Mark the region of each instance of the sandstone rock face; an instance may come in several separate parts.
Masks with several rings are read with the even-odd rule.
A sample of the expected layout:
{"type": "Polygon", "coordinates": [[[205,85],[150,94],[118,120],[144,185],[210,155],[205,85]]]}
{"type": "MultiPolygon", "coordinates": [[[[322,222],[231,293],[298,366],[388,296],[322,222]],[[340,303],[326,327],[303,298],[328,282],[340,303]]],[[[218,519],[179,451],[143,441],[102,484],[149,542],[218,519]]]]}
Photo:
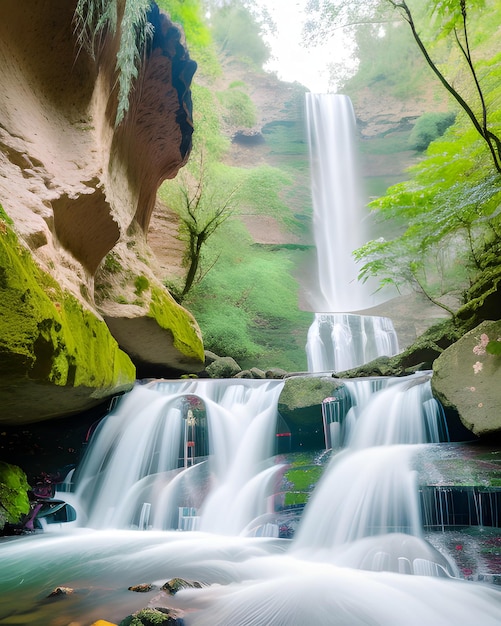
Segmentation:
{"type": "MultiPolygon", "coordinates": [[[[100,398],[132,385],[135,369],[117,344],[142,366],[151,362],[165,374],[199,370],[204,358],[199,328],[192,316],[172,299],[155,274],[154,258],[147,245],[146,235],[158,187],[164,179],[174,177],[189,155],[192,134],[190,84],[196,65],[189,57],[180,29],[154,6],[149,18],[155,30],[129,101],[129,109],[123,121],[116,126],[117,98],[116,54],[118,47],[117,35],[106,32],[94,57],[78,45],[73,20],[77,0],[34,0],[24,5],[8,0],[0,2],[0,194],[0,237],[5,237],[1,289],[33,294],[32,286],[16,287],[10,255],[31,255],[41,292],[36,298],[46,304],[42,320],[32,301],[29,341],[6,324],[13,312],[0,297],[1,371],[17,371],[9,382],[13,416],[16,412],[14,397],[33,385],[43,385],[40,402],[48,390],[56,396],[44,407],[24,397],[25,406],[15,419],[26,419],[34,406],[43,417],[79,410],[100,398]],[[74,336],[84,341],[78,350],[77,371],[86,372],[84,383],[63,375],[54,379],[55,352],[69,354],[74,336]],[[59,329],[66,337],[43,339],[43,324],[59,329]],[[60,311],[61,301],[72,302],[74,313],[71,324],[60,311]],[[53,405],[63,388],[67,393],[58,410],[53,405]],[[49,340],[54,349],[41,351],[33,347],[49,340]],[[96,372],[96,354],[100,352],[101,368],[96,372]],[[20,366],[19,349],[26,358],[20,366]]],[[[28,307],[23,307],[23,320],[28,323],[28,307]]],[[[8,306],[16,307],[14,298],[8,306]]]]}
{"type": "Polygon", "coordinates": [[[434,362],[432,384],[434,395],[446,406],[457,410],[462,422],[470,431],[479,436],[492,436],[501,434],[501,419],[500,415],[501,397],[501,356],[489,353],[486,349],[487,341],[501,341],[501,321],[485,321],[465,335],[458,341],[444,351],[434,362]]]}

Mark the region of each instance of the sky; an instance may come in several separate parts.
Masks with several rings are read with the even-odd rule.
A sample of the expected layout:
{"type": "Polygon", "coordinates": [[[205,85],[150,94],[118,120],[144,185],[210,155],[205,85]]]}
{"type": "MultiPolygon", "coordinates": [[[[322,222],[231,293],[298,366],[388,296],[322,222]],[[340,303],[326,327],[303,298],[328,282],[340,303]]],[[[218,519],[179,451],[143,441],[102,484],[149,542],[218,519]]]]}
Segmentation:
{"type": "Polygon", "coordinates": [[[332,61],[350,63],[350,46],[345,42],[339,40],[339,32],[337,41],[326,42],[323,47],[307,49],[301,46],[301,36],[303,25],[306,19],[305,6],[307,0],[257,0],[257,4],[265,6],[269,11],[277,26],[277,31],[271,42],[273,59],[265,66],[266,70],[275,72],[281,80],[289,82],[297,81],[309,88],[313,93],[325,93],[336,89],[335,85],[329,86],[329,73],[327,64],[332,61]]]}

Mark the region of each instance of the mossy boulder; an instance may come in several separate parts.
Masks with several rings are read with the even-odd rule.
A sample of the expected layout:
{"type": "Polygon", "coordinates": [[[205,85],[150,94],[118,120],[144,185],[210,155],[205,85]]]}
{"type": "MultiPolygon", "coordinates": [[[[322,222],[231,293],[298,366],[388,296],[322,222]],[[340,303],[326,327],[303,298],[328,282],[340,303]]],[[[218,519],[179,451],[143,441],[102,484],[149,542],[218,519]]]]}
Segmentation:
{"type": "Polygon", "coordinates": [[[179,626],[183,623],[182,619],[178,618],[172,609],[164,608],[145,608],[127,617],[119,623],[119,626],[179,626]]]}
{"type": "Polygon", "coordinates": [[[474,434],[481,437],[501,436],[501,354],[497,353],[498,343],[501,343],[501,321],[484,321],[443,352],[435,361],[433,367],[432,387],[435,395],[444,406],[457,411],[462,423],[474,434]]]}
{"type": "Polygon", "coordinates": [[[0,216],[0,402],[2,406],[0,421],[11,423],[32,422],[84,410],[100,403],[104,399],[131,388],[135,379],[135,368],[128,356],[120,350],[105,323],[72,294],[64,289],[34,262],[28,249],[21,244],[7,221],[0,216]]]}
{"type": "Polygon", "coordinates": [[[6,523],[15,524],[19,522],[23,516],[27,514],[30,509],[30,505],[27,493],[30,488],[27,482],[26,475],[19,467],[2,462],[0,462],[0,531],[4,527],[6,523]]]}
{"type": "Polygon", "coordinates": [[[434,362],[444,350],[453,344],[470,327],[458,326],[451,318],[435,324],[426,331],[411,345],[399,354],[392,357],[383,356],[365,364],[347,371],[335,373],[337,378],[355,378],[373,376],[388,376],[397,377],[410,375],[418,371],[431,370],[434,362]]]}
{"type": "Polygon", "coordinates": [[[291,443],[293,449],[312,450],[320,449],[325,446],[323,429],[322,412],[322,403],[326,398],[334,396],[338,393],[345,394],[344,385],[339,381],[330,377],[293,376],[286,379],[278,404],[278,410],[291,431],[291,443]]]}
{"type": "Polygon", "coordinates": [[[237,375],[242,371],[241,368],[233,358],[228,356],[226,357],[219,357],[206,367],[207,374],[212,378],[231,378],[237,375]]]}

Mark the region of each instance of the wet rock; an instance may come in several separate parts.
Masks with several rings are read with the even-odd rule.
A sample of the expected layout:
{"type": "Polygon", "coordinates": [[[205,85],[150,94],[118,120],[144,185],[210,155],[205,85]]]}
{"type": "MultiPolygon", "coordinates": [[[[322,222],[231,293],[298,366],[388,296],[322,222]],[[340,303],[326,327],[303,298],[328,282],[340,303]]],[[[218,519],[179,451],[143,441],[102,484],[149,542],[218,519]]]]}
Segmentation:
{"type": "Polygon", "coordinates": [[[128,588],[129,592],[130,591],[141,593],[145,593],[153,590],[156,587],[151,583],[141,583],[143,584],[134,585],[128,588]]]}
{"type": "Polygon", "coordinates": [[[157,607],[159,608],[148,608],[142,609],[128,616],[118,624],[120,626],[182,626],[184,622],[177,611],[167,608],[157,607]]]}
{"type": "Polygon", "coordinates": [[[262,370],[256,367],[254,367],[250,369],[251,374],[253,379],[265,379],[266,377],[266,373],[262,370]]]}
{"type": "Polygon", "coordinates": [[[57,587],[46,597],[49,598],[53,598],[61,596],[65,596],[70,595],[74,593],[74,589],[70,587],[65,587],[59,586],[61,587],[57,587]]]}
{"type": "Polygon", "coordinates": [[[164,584],[161,589],[165,591],[171,595],[175,595],[179,591],[183,589],[192,588],[202,588],[202,584],[196,581],[191,581],[176,577],[176,578],[171,579],[164,584]]]}
{"type": "Polygon", "coordinates": [[[26,476],[22,470],[18,467],[4,462],[0,462],[0,531],[4,528],[5,524],[17,524],[30,510],[30,504],[28,494],[29,487],[26,476]]]}

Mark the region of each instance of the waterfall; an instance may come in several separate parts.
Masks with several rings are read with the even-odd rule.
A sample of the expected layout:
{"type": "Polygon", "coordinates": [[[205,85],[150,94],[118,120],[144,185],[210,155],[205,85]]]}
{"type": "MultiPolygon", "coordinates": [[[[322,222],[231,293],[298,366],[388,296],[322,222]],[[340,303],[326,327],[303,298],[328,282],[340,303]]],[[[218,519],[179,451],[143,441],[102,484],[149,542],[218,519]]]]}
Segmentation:
{"type": "Polygon", "coordinates": [[[448,557],[424,539],[413,455],[442,437],[441,414],[431,396],[429,375],[397,379],[346,381],[349,397],[345,404],[350,423],[304,510],[294,539],[280,539],[273,531],[259,537],[245,533],[271,510],[283,459],[274,458],[277,404],[283,381],[161,381],[136,386],[96,428],[83,462],[72,476],[75,500],[81,527],[6,541],[0,548],[0,622],[45,626],[50,623],[92,623],[102,619],[116,624],[143,606],[169,606],[181,610],[185,626],[213,623],[237,626],[372,625],[440,626],[499,625],[501,594],[498,588],[457,579],[458,572],[448,557]],[[168,596],[158,588],[173,576],[202,582],[202,587],[168,596]],[[62,601],[42,601],[51,591],[61,584],[76,590],[62,601]],[[127,593],[129,586],[149,580],[156,585],[153,595],[127,593]]]}
{"type": "Polygon", "coordinates": [[[158,382],[138,386],[120,401],[115,411],[105,418],[96,431],[87,455],[73,478],[74,494],[60,494],[77,510],[77,524],[93,528],[188,529],[200,528],[214,532],[236,534],[256,517],[264,513],[262,495],[279,470],[279,466],[268,466],[273,449],[276,426],[278,396],[283,386],[283,381],[197,380],[158,382]],[[209,441],[196,460],[190,455],[197,448],[200,437],[209,441]],[[202,407],[197,418],[190,407],[198,404],[202,407]],[[207,422],[204,430],[196,426],[197,420],[207,422]],[[219,513],[222,509],[227,513],[222,519],[219,513]]]}
{"type": "Polygon", "coordinates": [[[353,403],[348,415],[351,425],[345,436],[346,446],[340,453],[334,456],[306,509],[295,543],[297,550],[331,555],[332,549],[365,539],[366,549],[369,543],[366,538],[394,533],[402,533],[413,536],[415,545],[423,533],[416,473],[411,465],[417,444],[434,443],[447,440],[447,430],[440,407],[432,396],[429,376],[421,375],[398,379],[387,379],[371,393],[367,393],[368,386],[373,386],[372,381],[346,381],[353,403]]]}
{"type": "Polygon", "coordinates": [[[384,318],[362,318],[352,313],[370,308],[389,298],[389,294],[377,293],[377,285],[372,281],[363,282],[358,280],[359,266],[353,256],[353,251],[368,241],[367,217],[361,192],[361,179],[358,172],[354,139],[355,117],[350,98],[342,95],[306,93],[306,117],[310,154],[312,197],[314,213],[313,221],[317,260],[319,291],[313,302],[317,314],[308,334],[307,353],[309,371],[343,370],[360,365],[381,355],[392,355],[398,353],[398,344],[391,320],[384,318]]]}
{"type": "Polygon", "coordinates": [[[344,371],[361,365],[383,355],[391,356],[398,353],[398,342],[392,322],[388,318],[377,316],[364,316],[349,314],[334,314],[316,313],[315,318],[308,332],[306,351],[307,353],[308,371],[312,372],[333,371],[344,371]]]}

